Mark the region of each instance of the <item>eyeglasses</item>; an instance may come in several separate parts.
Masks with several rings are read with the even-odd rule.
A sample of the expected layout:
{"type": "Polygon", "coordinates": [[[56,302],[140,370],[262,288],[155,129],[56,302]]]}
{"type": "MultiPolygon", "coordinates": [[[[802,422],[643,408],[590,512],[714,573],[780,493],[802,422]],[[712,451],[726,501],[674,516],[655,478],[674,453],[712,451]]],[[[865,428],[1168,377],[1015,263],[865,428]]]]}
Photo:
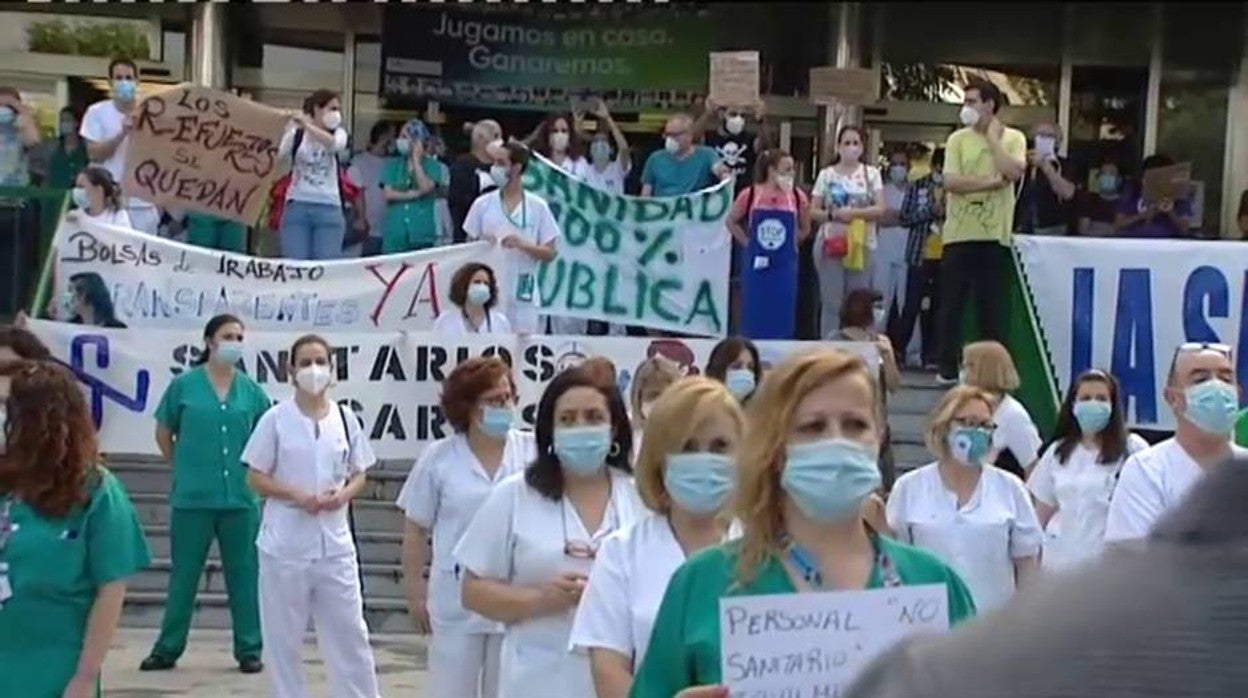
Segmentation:
{"type": "Polygon", "coordinates": [[[958,418],[951,419],[951,423],[955,426],[967,428],[975,428],[984,429],[990,432],[995,432],[997,425],[991,422],[982,422],[958,418]]]}
{"type": "Polygon", "coordinates": [[[560,502],[564,542],[564,554],[570,558],[591,560],[595,559],[602,540],[619,526],[615,512],[614,497],[609,489],[607,509],[604,513],[604,521],[606,525],[600,533],[594,534],[590,541],[569,540],[568,533],[567,509],[570,504],[562,501],[560,502]]]}
{"type": "Polygon", "coordinates": [[[1229,359],[1233,358],[1233,348],[1229,345],[1220,343],[1200,342],[1186,342],[1181,344],[1176,348],[1175,353],[1176,358],[1179,354],[1194,353],[1205,351],[1212,351],[1220,354],[1229,359]]]}

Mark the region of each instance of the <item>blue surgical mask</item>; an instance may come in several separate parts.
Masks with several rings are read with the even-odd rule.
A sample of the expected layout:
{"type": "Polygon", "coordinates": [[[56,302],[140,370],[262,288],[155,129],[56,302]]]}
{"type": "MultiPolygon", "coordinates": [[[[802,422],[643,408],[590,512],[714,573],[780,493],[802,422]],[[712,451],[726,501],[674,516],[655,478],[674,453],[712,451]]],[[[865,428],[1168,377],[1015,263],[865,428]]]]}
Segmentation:
{"type": "Polygon", "coordinates": [[[1234,427],[1238,410],[1238,393],[1235,385],[1214,378],[1186,388],[1184,395],[1187,407],[1184,416],[1200,430],[1212,435],[1229,435],[1234,427]]]}
{"type": "Polygon", "coordinates": [[[904,184],[907,178],[908,171],[905,165],[892,165],[889,170],[890,181],[897,185],[904,184]]]}
{"type": "Polygon", "coordinates": [[[509,167],[502,165],[492,165],[489,173],[491,179],[495,185],[501,188],[507,184],[509,177],[509,167]]]}
{"type": "Polygon", "coordinates": [[[596,140],[591,143],[590,148],[590,155],[592,160],[599,163],[608,161],[610,159],[611,151],[610,145],[606,142],[596,140]]]}
{"type": "Polygon", "coordinates": [[[953,458],[959,463],[968,467],[977,468],[982,467],[991,449],[992,441],[992,432],[988,429],[980,427],[955,427],[949,433],[947,440],[947,445],[953,458]]]}
{"type": "Polygon", "coordinates": [[[71,192],[72,201],[77,208],[85,210],[89,207],[90,203],[89,196],[84,187],[74,187],[71,192]]]}
{"type": "Polygon", "coordinates": [[[410,153],[411,147],[411,140],[407,138],[400,138],[395,141],[395,150],[401,155],[406,155],[410,153]]]}
{"type": "Polygon", "coordinates": [[[841,438],[833,438],[814,442],[787,446],[785,463],[781,477],[781,486],[805,515],[815,520],[827,523],[839,521],[858,516],[862,503],[882,482],[876,458],[859,443],[841,438]]]}
{"type": "Polygon", "coordinates": [[[887,311],[882,307],[873,307],[872,312],[873,327],[883,327],[887,318],[887,311]]]}
{"type": "Polygon", "coordinates": [[[1097,400],[1084,400],[1075,403],[1072,408],[1073,415],[1079,426],[1082,433],[1086,435],[1099,434],[1108,424],[1112,415],[1113,408],[1108,402],[1097,400]]]}
{"type": "Polygon", "coordinates": [[[742,401],[753,393],[756,387],[756,380],[752,370],[741,368],[736,369],[727,369],[725,376],[725,385],[730,393],[739,401],[742,401]]]}
{"type": "Polygon", "coordinates": [[[480,425],[481,431],[488,436],[498,440],[504,438],[511,428],[514,416],[514,410],[509,407],[500,407],[487,405],[483,407],[480,425]]]}
{"type": "Polygon", "coordinates": [[[602,468],[610,451],[612,434],[610,427],[606,425],[579,427],[558,427],[553,431],[554,451],[563,469],[575,475],[591,475],[602,468]]]}
{"type": "Polygon", "coordinates": [[[735,463],[728,455],[706,452],[672,454],[667,456],[664,474],[664,487],[676,506],[697,515],[707,515],[719,511],[727,501],[735,484],[735,463]]]}
{"type": "Polygon", "coordinates": [[[112,80],[112,87],[113,95],[122,102],[127,102],[131,101],[135,98],[137,91],[137,85],[134,80],[126,79],[112,80]]]}
{"type": "Polygon", "coordinates": [[[224,340],[217,343],[216,349],[211,353],[210,357],[217,362],[224,365],[232,365],[239,361],[243,354],[243,341],[224,340]]]}
{"type": "Polygon", "coordinates": [[[490,286],[487,283],[475,282],[470,284],[467,290],[466,297],[467,302],[476,306],[483,306],[490,300],[491,296],[490,286]]]}
{"type": "Polygon", "coordinates": [[[16,120],[16,111],[12,108],[6,105],[0,107],[0,125],[5,125],[5,126],[13,124],[16,120]]]}
{"type": "Polygon", "coordinates": [[[67,321],[77,315],[76,307],[77,303],[77,297],[75,292],[71,290],[63,293],[60,299],[58,311],[59,310],[60,315],[59,319],[67,321]]]}
{"type": "Polygon", "coordinates": [[[1118,190],[1119,182],[1117,175],[1106,173],[1098,176],[1098,190],[1103,194],[1110,194],[1114,193],[1118,190]]]}
{"type": "Polygon", "coordinates": [[[58,125],[58,134],[61,136],[67,136],[76,133],[76,123],[72,120],[61,120],[58,125]]]}

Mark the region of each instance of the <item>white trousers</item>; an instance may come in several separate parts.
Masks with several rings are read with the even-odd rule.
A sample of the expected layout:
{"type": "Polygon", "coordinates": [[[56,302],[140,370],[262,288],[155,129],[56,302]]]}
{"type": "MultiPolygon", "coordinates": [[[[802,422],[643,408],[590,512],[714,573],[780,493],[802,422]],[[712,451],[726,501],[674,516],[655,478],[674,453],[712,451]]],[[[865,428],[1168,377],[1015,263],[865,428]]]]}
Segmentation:
{"type": "Polygon", "coordinates": [[[308,698],[303,668],[302,646],[310,618],[316,634],[318,647],[326,666],[330,689],[328,694],[334,698],[380,698],[375,665],[364,618],[356,555],[342,555],[314,560],[286,560],[261,552],[259,556],[259,596],[265,670],[270,678],[273,698],[308,698]]]}
{"type": "Polygon", "coordinates": [[[431,698],[497,698],[499,687],[499,662],[503,633],[440,633],[435,629],[428,648],[428,665],[432,687],[431,698]]]}

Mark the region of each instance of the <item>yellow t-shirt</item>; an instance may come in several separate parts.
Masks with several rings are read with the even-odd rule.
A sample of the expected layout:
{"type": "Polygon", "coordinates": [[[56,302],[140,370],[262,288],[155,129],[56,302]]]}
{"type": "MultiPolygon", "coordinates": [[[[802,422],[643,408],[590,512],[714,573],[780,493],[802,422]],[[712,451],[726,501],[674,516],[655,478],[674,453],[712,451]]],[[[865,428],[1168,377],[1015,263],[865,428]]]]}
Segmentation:
{"type": "MultiPolygon", "coordinates": [[[[1015,198],[1015,187],[1008,181],[1005,186],[989,191],[961,194],[947,193],[946,217],[942,232],[943,245],[975,241],[994,241],[1006,245],[1010,244],[1015,198]]],[[[953,175],[987,177],[997,172],[986,137],[971,128],[962,128],[949,136],[946,145],[945,176],[953,175]]],[[[1007,154],[1021,162],[1026,158],[1026,138],[1021,131],[1006,127],[1000,139],[1007,154]]]]}

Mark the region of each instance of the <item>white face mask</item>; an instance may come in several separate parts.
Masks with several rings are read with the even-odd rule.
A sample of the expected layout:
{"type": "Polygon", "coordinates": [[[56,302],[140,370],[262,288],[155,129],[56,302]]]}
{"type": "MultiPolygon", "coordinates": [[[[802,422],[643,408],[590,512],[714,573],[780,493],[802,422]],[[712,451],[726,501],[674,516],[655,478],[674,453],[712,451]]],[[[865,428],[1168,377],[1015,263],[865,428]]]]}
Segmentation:
{"type": "Polygon", "coordinates": [[[736,115],[725,118],[725,128],[729,134],[736,135],[740,134],[744,130],[745,122],[744,116],[736,115]]]}
{"type": "Polygon", "coordinates": [[[335,109],[325,112],[321,118],[322,124],[330,131],[336,130],[341,125],[342,119],[342,115],[340,111],[335,109]]]}
{"type": "Polygon", "coordinates": [[[566,150],[568,148],[569,140],[569,134],[566,132],[555,132],[550,135],[550,143],[552,150],[561,152],[566,150]]]}
{"type": "Polygon", "coordinates": [[[974,126],[979,120],[980,116],[978,111],[974,108],[968,105],[964,105],[959,112],[959,118],[962,124],[967,127],[974,126]]]}
{"type": "Polygon", "coordinates": [[[332,375],[329,366],[318,364],[313,364],[300,369],[296,372],[295,380],[298,387],[309,394],[320,395],[327,389],[331,381],[332,375]]]}
{"type": "Polygon", "coordinates": [[[776,182],[780,189],[786,192],[792,191],[794,187],[794,176],[790,174],[784,175],[776,175],[776,182]]]}
{"type": "Polygon", "coordinates": [[[676,154],[680,149],[680,142],[675,138],[669,136],[665,138],[665,149],[670,153],[676,154]]]}

